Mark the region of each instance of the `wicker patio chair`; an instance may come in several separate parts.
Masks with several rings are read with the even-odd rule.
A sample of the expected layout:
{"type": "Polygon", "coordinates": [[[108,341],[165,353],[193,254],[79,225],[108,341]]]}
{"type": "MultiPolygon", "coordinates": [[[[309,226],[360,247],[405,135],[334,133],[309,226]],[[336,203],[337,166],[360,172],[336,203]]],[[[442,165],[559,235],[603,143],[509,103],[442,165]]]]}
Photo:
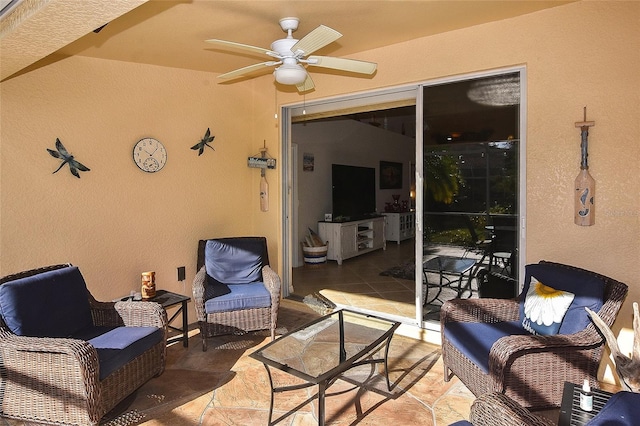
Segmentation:
{"type": "Polygon", "coordinates": [[[489,270],[481,267],[475,276],[478,283],[478,293],[480,298],[513,299],[518,296],[517,281],[516,279],[498,272],[489,270]]]}
{"type": "MultiPolygon", "coordinates": [[[[34,337],[14,334],[4,321],[4,316],[0,317],[0,417],[18,419],[28,423],[83,425],[98,425],[102,417],[149,379],[162,373],[165,367],[167,322],[166,313],[159,304],[150,302],[97,302],[87,290],[90,313],[94,326],[109,328],[122,326],[157,327],[162,330],[163,338],[140,355],[111,372],[106,377],[100,378],[100,363],[96,349],[88,341],[66,337],[34,337]]],[[[31,270],[0,278],[0,285],[20,279],[72,266],[67,263],[31,270]]]]}
{"type": "MultiPolygon", "coordinates": [[[[582,383],[587,378],[594,387],[597,383],[596,376],[605,341],[591,322],[578,332],[541,336],[527,333],[504,335],[496,340],[488,351],[488,371],[484,370],[447,337],[447,329],[451,330],[454,323],[475,323],[486,329],[479,339],[486,337],[489,331],[499,325],[520,321],[520,307],[517,299],[456,299],[445,302],[441,310],[442,347],[445,381],[449,381],[452,375],[456,375],[476,397],[492,392],[502,392],[522,406],[532,409],[542,409],[560,406],[564,382],[582,383]]],[[[627,293],[627,285],[605,276],[579,268],[543,261],[538,265],[555,266],[560,273],[585,274],[579,276],[600,280],[604,286],[603,307],[596,312],[609,326],[613,323],[627,293]]]]}
{"type": "Polygon", "coordinates": [[[481,255],[478,265],[482,265],[484,261],[489,255],[491,251],[492,236],[480,238],[477,233],[473,223],[469,216],[463,216],[463,220],[466,227],[469,232],[471,240],[470,241],[470,246],[466,248],[465,252],[462,257],[466,257],[469,252],[481,255]]]}
{"type": "Polygon", "coordinates": [[[228,334],[242,334],[250,331],[270,330],[271,339],[274,340],[280,297],[281,280],[269,265],[266,237],[233,237],[199,241],[197,266],[198,271],[193,283],[194,304],[199,324],[203,352],[207,350],[206,339],[214,336],[228,334]]]}
{"type": "Polygon", "coordinates": [[[556,426],[553,421],[545,417],[536,415],[518,404],[502,393],[494,392],[483,395],[475,400],[471,407],[469,421],[458,421],[450,426],[556,426]]]}

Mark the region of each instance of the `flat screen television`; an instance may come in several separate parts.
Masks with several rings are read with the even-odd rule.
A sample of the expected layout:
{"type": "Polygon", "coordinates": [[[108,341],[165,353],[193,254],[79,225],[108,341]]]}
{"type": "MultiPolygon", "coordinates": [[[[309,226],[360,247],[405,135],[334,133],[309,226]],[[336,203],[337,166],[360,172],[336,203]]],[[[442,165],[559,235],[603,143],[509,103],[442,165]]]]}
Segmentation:
{"type": "Polygon", "coordinates": [[[332,169],[332,213],[334,221],[347,221],[358,220],[374,216],[376,211],[376,195],[375,168],[333,164],[332,169]]]}

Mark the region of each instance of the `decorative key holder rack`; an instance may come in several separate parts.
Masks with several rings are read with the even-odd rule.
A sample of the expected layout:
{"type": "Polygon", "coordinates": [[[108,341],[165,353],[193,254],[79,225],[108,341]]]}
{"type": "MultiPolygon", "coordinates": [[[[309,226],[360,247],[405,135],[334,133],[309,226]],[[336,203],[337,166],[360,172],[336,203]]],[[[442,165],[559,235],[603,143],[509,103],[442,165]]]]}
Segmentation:
{"type": "Polygon", "coordinates": [[[266,141],[264,141],[263,148],[260,149],[260,154],[248,157],[248,167],[253,168],[261,168],[260,195],[260,205],[261,211],[265,212],[269,210],[268,193],[268,183],[266,179],[266,169],[276,169],[276,159],[269,157],[268,156],[266,145],[266,141]]]}

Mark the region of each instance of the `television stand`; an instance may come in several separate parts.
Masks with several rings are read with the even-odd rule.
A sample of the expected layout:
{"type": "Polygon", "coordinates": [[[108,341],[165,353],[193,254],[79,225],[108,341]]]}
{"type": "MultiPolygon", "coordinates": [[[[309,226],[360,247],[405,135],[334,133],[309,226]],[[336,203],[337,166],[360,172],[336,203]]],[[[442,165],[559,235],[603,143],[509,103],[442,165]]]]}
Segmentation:
{"type": "Polygon", "coordinates": [[[386,250],[385,229],[385,217],[377,217],[360,220],[345,222],[318,222],[318,233],[321,239],[328,242],[327,260],[336,260],[339,265],[346,259],[361,255],[381,248],[386,250]]]}

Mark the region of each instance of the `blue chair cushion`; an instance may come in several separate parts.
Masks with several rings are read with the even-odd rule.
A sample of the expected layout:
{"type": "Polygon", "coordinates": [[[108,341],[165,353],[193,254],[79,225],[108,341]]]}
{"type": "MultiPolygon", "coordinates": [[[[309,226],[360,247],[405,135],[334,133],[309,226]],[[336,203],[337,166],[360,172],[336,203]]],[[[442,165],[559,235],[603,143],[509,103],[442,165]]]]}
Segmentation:
{"type": "Polygon", "coordinates": [[[450,424],[450,426],[474,426],[470,422],[465,420],[461,420],[454,423],[450,424]]]}
{"type": "Polygon", "coordinates": [[[606,425],[610,426],[637,425],[640,418],[640,394],[626,391],[622,391],[613,395],[607,402],[599,413],[584,426],[595,426],[606,425]]]}
{"type": "Polygon", "coordinates": [[[230,239],[207,240],[205,247],[205,266],[208,276],[213,279],[212,285],[217,282],[225,284],[245,284],[262,281],[262,276],[263,256],[265,252],[264,240],[260,239],[244,238],[228,238],[230,239]]]}
{"type": "Polygon", "coordinates": [[[530,264],[525,267],[525,279],[520,301],[520,319],[524,321],[524,300],[529,288],[532,276],[547,286],[574,294],[574,298],[566,313],[558,331],[559,334],[572,334],[580,331],[587,327],[591,320],[584,308],[588,307],[596,313],[603,307],[604,289],[604,281],[597,277],[585,271],[572,270],[555,265],[545,264],[530,264]]]}
{"type": "Polygon", "coordinates": [[[256,282],[258,283],[246,284],[227,285],[231,292],[205,301],[205,313],[212,313],[229,311],[247,309],[271,307],[271,297],[263,282],[256,282]]]}
{"type": "Polygon", "coordinates": [[[487,323],[469,322],[454,322],[446,323],[444,330],[444,337],[463,354],[475,364],[487,375],[489,371],[489,353],[491,348],[496,341],[505,336],[514,335],[527,335],[530,333],[524,329],[520,321],[514,321],[510,322],[487,323]]]}
{"type": "Polygon", "coordinates": [[[16,335],[38,337],[70,337],[80,330],[90,328],[93,324],[85,281],[77,267],[67,267],[7,282],[0,286],[0,313],[9,329],[16,335]]]}
{"type": "Polygon", "coordinates": [[[121,367],[145,352],[163,339],[163,329],[156,327],[118,327],[87,341],[96,349],[98,355],[100,370],[99,378],[102,380],[121,367]]]}

